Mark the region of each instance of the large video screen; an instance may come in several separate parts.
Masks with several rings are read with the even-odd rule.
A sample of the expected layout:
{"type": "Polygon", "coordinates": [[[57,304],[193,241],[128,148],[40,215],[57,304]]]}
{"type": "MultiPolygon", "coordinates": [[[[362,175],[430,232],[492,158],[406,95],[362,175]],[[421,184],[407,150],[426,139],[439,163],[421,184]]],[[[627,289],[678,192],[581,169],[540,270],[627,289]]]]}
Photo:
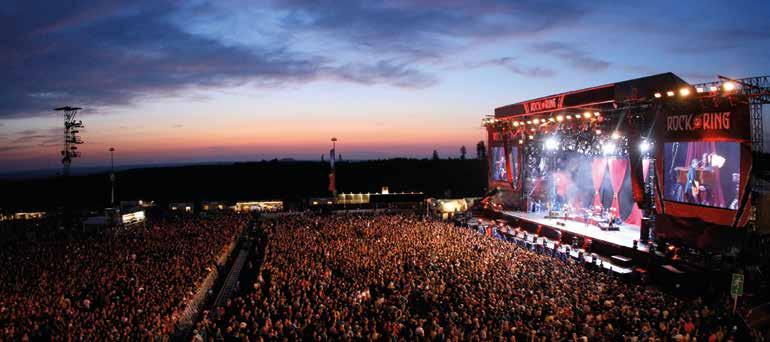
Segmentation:
{"type": "Polygon", "coordinates": [[[738,204],[740,176],[740,144],[736,142],[698,142],[676,142],[664,144],[664,156],[663,165],[666,176],[664,180],[664,199],[671,201],[736,210],[738,204]]]}
{"type": "Polygon", "coordinates": [[[505,156],[505,148],[501,146],[492,147],[492,159],[493,163],[492,176],[493,180],[498,181],[507,181],[511,180],[514,186],[517,186],[519,174],[518,155],[518,146],[512,146],[508,149],[510,150],[507,159],[505,156]],[[510,180],[508,173],[510,171],[511,175],[510,180]],[[508,163],[508,167],[506,169],[506,162],[508,163]]]}
{"type": "Polygon", "coordinates": [[[504,147],[500,146],[493,146],[492,149],[492,179],[496,181],[508,181],[508,172],[505,164],[506,160],[505,155],[505,151],[504,147]]]}

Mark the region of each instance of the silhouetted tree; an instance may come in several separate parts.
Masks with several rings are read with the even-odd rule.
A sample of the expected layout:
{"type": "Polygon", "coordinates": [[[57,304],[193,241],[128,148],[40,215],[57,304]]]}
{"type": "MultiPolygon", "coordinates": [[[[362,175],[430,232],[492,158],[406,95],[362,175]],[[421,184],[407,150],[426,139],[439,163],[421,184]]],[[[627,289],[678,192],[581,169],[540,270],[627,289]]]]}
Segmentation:
{"type": "Polygon", "coordinates": [[[488,159],[487,158],[487,151],[486,146],[484,141],[482,140],[477,143],[476,147],[477,159],[484,160],[488,159]]]}
{"type": "Polygon", "coordinates": [[[439,155],[437,151],[438,150],[433,150],[432,156],[432,160],[439,160],[439,155]]]}
{"type": "Polygon", "coordinates": [[[337,156],[337,160],[338,162],[342,161],[342,157],[341,154],[338,154],[337,156]]]}
{"type": "Polygon", "coordinates": [[[463,144],[460,149],[460,158],[461,160],[465,160],[466,158],[467,150],[465,146],[463,144]]]}

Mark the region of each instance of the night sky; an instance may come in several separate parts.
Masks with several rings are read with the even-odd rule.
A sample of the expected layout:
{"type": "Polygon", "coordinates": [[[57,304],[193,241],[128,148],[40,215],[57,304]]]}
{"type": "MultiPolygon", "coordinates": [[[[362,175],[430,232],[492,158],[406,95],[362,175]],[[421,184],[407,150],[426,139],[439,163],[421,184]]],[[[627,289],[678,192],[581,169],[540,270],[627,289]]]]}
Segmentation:
{"type": "Polygon", "coordinates": [[[457,156],[462,144],[470,151],[483,136],[479,120],[499,106],[541,96],[670,71],[692,83],[715,80],[717,74],[738,78],[770,74],[770,1],[433,1],[429,0],[357,1],[10,1],[0,9],[0,172],[58,167],[62,120],[51,108],[68,105],[84,107],[83,157],[74,162],[73,167],[106,165],[109,161],[108,147],[115,146],[117,164],[254,160],[278,158],[317,159],[329,148],[329,137],[337,136],[343,158],[429,157],[434,148],[443,156],[457,156]]]}

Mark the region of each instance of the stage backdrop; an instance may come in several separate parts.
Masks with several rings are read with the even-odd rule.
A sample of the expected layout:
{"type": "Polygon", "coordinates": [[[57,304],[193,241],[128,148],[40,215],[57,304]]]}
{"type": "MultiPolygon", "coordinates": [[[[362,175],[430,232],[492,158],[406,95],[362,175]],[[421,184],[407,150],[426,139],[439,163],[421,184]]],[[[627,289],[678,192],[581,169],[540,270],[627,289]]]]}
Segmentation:
{"type": "Polygon", "coordinates": [[[749,182],[752,163],[752,154],[750,142],[750,119],[747,98],[740,96],[702,99],[677,100],[659,106],[656,118],[656,208],[657,212],[656,233],[660,237],[680,239],[700,247],[712,246],[738,238],[737,228],[745,226],[748,220],[750,200],[749,182]]]}

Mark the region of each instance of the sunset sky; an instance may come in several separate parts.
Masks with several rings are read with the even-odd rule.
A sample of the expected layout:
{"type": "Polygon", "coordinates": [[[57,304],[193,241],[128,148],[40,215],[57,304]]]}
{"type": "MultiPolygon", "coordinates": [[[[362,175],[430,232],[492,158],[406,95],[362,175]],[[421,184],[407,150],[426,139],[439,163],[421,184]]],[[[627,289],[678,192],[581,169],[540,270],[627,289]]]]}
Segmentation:
{"type": "Polygon", "coordinates": [[[108,147],[115,147],[118,165],[292,158],[316,160],[329,149],[331,136],[339,137],[339,150],[345,159],[428,157],[435,148],[443,156],[457,156],[462,144],[470,151],[483,136],[479,120],[499,106],[546,95],[670,71],[692,83],[715,80],[717,74],[736,77],[770,75],[770,1],[441,1],[427,0],[357,1],[227,1],[9,1],[0,10],[0,172],[59,167],[63,119],[50,109],[66,105],[85,107],[80,117],[84,122],[82,155],[72,167],[108,165],[108,147]]]}

